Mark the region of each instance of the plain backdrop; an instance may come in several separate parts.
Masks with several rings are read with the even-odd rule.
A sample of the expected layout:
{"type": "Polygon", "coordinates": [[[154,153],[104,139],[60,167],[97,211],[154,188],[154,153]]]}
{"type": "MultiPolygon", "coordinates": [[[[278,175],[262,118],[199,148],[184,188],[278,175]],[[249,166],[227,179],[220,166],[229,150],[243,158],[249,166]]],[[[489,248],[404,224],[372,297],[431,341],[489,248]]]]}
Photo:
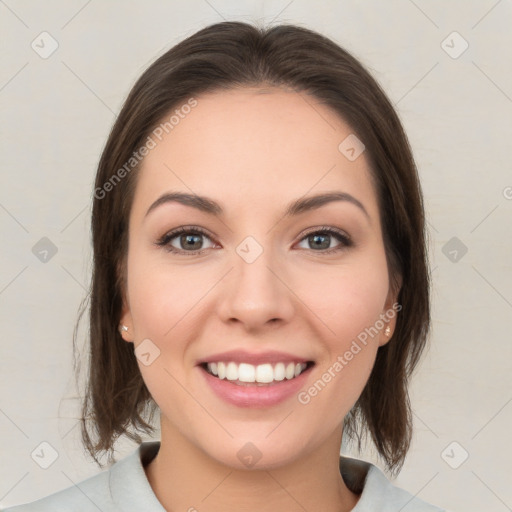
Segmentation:
{"type": "MultiPolygon", "coordinates": [[[[83,480],[99,471],[80,445],[72,361],[72,335],[78,307],[88,288],[91,257],[89,219],[95,169],[109,130],[131,86],[149,63],[180,40],[209,24],[225,20],[299,24],[322,32],[353,53],[369,68],[396,106],[411,141],[423,184],[431,239],[430,258],[433,280],[433,326],[430,346],[410,388],[416,434],[406,463],[395,483],[423,499],[456,512],[512,510],[512,445],[510,438],[512,415],[512,167],[510,153],[512,134],[512,6],[511,0],[453,1],[399,0],[387,1],[330,1],[282,0],[256,1],[213,0],[145,1],[56,0],[44,2],[0,0],[0,116],[0,225],[1,229],[0,302],[1,347],[0,368],[0,507],[31,501],[83,480]],[[55,450],[56,460],[46,469],[36,462],[40,447],[55,450]]],[[[119,459],[136,448],[132,442],[119,442],[116,455],[119,459]]],[[[380,465],[370,447],[359,456],[380,465]]]]}

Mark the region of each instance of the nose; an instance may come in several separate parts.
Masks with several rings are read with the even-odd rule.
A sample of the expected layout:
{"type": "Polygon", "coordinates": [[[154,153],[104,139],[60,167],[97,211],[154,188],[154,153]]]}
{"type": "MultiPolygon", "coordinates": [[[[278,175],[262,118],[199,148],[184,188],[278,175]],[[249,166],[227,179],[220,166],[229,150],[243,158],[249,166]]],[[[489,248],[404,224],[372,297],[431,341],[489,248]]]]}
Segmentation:
{"type": "Polygon", "coordinates": [[[267,327],[289,322],[295,311],[295,297],[286,279],[286,270],[273,257],[270,250],[264,250],[255,261],[249,262],[235,252],[233,259],[234,268],[223,281],[223,285],[220,291],[221,295],[218,308],[218,313],[224,322],[239,323],[248,331],[254,331],[267,327]]]}

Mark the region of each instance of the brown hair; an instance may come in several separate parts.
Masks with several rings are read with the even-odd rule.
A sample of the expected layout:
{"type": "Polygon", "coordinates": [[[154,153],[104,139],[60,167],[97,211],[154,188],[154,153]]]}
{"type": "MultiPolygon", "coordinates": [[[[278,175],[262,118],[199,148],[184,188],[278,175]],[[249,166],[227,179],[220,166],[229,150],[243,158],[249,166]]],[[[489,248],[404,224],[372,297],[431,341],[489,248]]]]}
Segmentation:
{"type": "MultiPolygon", "coordinates": [[[[204,28],[170,49],[149,66],[132,88],[111,131],[100,159],[96,177],[92,216],[93,268],[90,296],[90,344],[87,383],[82,409],[82,439],[85,447],[99,465],[96,455],[102,451],[112,451],[115,440],[123,434],[140,444],[139,432],[152,433],[155,429],[145,421],[145,413],[150,412],[150,421],[157,408],[141,376],[131,344],[123,341],[118,330],[122,306],[128,238],[128,219],[136,183],[137,167],[132,160],[151,132],[172,109],[190,99],[192,95],[238,87],[263,86],[285,87],[310,95],[340,115],[351,127],[365,146],[377,193],[391,284],[398,293],[398,301],[402,307],[392,339],[378,350],[373,370],[361,395],[345,419],[344,433],[359,444],[369,434],[390,472],[398,471],[403,464],[412,437],[412,419],[407,385],[425,345],[430,325],[429,284],[422,194],[416,168],[408,141],[394,108],[380,87],[358,60],[328,38],[308,29],[290,25],[260,28],[242,22],[222,22],[204,28]],[[94,443],[89,430],[98,437],[94,443]]],[[[83,303],[79,319],[86,310],[83,303]]]]}

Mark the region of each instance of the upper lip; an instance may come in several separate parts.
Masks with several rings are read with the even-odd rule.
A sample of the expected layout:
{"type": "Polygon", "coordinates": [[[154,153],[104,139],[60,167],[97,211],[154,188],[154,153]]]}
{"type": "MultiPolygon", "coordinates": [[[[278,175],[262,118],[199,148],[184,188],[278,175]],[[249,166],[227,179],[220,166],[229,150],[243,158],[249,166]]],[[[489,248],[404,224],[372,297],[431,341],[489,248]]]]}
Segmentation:
{"type": "Polygon", "coordinates": [[[201,365],[206,363],[219,362],[225,362],[246,363],[256,365],[267,363],[277,363],[279,362],[288,363],[292,362],[297,363],[306,363],[313,360],[307,358],[279,351],[270,351],[255,353],[248,352],[244,350],[232,350],[211,355],[198,360],[197,365],[201,365]]]}

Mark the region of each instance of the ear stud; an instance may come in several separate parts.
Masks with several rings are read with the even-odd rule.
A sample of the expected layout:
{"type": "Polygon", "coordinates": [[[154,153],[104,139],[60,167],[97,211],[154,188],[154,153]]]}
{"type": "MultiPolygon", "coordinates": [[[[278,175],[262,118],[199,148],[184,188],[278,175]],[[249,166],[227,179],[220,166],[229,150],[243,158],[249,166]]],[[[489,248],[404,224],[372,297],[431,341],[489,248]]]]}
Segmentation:
{"type": "Polygon", "coordinates": [[[389,325],[385,328],[384,332],[386,336],[390,336],[391,332],[391,327],[390,329],[389,325]]]}

